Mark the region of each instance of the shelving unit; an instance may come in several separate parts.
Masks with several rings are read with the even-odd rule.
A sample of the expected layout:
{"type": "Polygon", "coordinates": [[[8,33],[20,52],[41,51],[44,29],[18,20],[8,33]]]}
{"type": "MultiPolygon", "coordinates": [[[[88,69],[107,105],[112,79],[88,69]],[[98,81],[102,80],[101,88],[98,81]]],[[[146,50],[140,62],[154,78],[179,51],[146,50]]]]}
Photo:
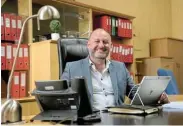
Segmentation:
{"type": "MultiPolygon", "coordinates": [[[[25,16],[20,15],[15,12],[11,11],[8,12],[7,13],[5,8],[2,8],[3,10],[2,14],[1,12],[1,17],[3,25],[4,28],[1,28],[1,53],[2,51],[1,58],[1,85],[2,83],[1,90],[1,98],[6,98],[7,96],[7,87],[8,81],[13,64],[14,58],[16,53],[17,43],[20,36],[21,29],[22,23],[25,17],[25,16]]],[[[23,37],[21,46],[20,44],[20,49],[18,55],[16,64],[11,83],[12,87],[11,91],[10,89],[11,97],[12,98],[18,98],[27,97],[28,95],[29,94],[25,91],[29,90],[27,87],[28,83],[29,67],[29,62],[28,58],[29,52],[28,46],[24,40],[24,36],[23,37]],[[23,86],[17,87],[17,84],[24,85],[26,86],[23,86]]],[[[16,3],[15,2],[14,0],[12,4],[16,3]]]]}
{"type": "MultiPolygon", "coordinates": [[[[100,10],[92,10],[92,19],[93,31],[95,27],[99,27],[95,25],[95,18],[97,18],[101,16],[105,16],[105,15],[109,18],[106,21],[108,22],[107,25],[112,25],[112,19],[110,18],[114,17],[116,18],[115,23],[116,25],[116,20],[118,24],[118,19],[124,19],[132,21],[132,20],[134,17],[133,18],[129,16],[130,17],[125,16],[121,14],[121,15],[117,13],[105,11],[106,10],[102,10],[98,9],[100,10]]],[[[109,27],[111,27],[111,31],[109,33],[111,34],[112,40],[112,44],[117,44],[128,45],[133,46],[133,36],[132,34],[132,38],[121,37],[117,35],[113,36],[112,33],[112,26],[109,27]]],[[[133,73],[133,78],[135,82],[137,82],[137,78],[135,78],[136,69],[135,68],[135,64],[133,63],[125,63],[125,64],[127,68],[130,72],[131,73],[133,73]]],[[[111,59],[110,55],[109,58],[110,59],[111,59]]],[[[119,32],[117,31],[116,31],[117,33],[116,34],[119,32]]],[[[118,50],[119,52],[119,47],[118,50]]]]}

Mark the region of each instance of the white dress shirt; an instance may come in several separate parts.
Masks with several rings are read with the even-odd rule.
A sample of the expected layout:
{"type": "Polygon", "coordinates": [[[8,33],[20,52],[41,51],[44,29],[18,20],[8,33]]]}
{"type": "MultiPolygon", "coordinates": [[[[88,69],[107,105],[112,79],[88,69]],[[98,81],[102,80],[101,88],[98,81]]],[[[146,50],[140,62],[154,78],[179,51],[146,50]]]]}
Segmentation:
{"type": "Polygon", "coordinates": [[[113,106],[115,105],[114,100],[114,93],[111,80],[109,72],[109,67],[110,61],[108,60],[106,60],[106,67],[101,73],[97,70],[95,66],[91,61],[92,60],[89,60],[91,72],[91,76],[93,89],[93,100],[94,102],[93,107],[95,107],[95,108],[100,110],[105,109],[105,107],[109,106],[113,106]]]}

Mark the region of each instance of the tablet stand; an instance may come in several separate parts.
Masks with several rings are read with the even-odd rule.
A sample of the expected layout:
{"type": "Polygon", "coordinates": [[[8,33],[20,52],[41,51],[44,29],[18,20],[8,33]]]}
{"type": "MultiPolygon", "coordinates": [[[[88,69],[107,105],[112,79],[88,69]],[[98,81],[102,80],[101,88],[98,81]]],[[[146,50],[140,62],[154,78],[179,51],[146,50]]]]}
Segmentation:
{"type": "Polygon", "coordinates": [[[139,85],[135,85],[131,90],[128,96],[129,96],[132,91],[136,86],[137,88],[136,93],[135,94],[130,104],[131,105],[133,105],[134,100],[137,95],[143,107],[144,105],[144,104],[138,92],[139,92],[140,86],[139,85]],[[138,86],[139,87],[137,87],[137,86],[138,86]]]}

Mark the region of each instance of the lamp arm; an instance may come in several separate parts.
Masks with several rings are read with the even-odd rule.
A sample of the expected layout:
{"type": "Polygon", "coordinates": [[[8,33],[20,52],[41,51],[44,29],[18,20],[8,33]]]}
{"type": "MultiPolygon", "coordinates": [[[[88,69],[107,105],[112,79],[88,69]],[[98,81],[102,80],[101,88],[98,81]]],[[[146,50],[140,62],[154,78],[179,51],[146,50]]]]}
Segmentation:
{"type": "Polygon", "coordinates": [[[33,15],[25,19],[25,21],[23,23],[20,35],[18,42],[18,46],[17,47],[16,52],[13,63],[12,69],[9,77],[7,91],[7,99],[10,99],[11,97],[10,93],[11,87],[11,83],[13,74],[15,67],[16,62],[19,51],[20,46],[23,34],[25,25],[29,19],[38,17],[37,13],[36,15],[33,15]]]}

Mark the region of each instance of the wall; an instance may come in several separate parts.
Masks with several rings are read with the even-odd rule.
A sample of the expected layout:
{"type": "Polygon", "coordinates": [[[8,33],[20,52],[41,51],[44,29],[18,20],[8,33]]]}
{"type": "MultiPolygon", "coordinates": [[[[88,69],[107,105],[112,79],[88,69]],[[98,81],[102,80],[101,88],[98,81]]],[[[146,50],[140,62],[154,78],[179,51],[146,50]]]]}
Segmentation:
{"type": "Polygon", "coordinates": [[[171,7],[172,13],[172,37],[176,38],[183,39],[183,14],[182,16],[183,8],[183,0],[171,0],[171,4],[172,8],[171,7]]]}
{"type": "Polygon", "coordinates": [[[77,1],[86,4],[106,9],[124,14],[133,16],[137,17],[133,20],[133,29],[135,36],[133,40],[135,49],[135,57],[145,57],[149,56],[149,40],[152,38],[157,38],[171,36],[171,0],[114,0],[103,0],[75,0],[77,1]]]}

